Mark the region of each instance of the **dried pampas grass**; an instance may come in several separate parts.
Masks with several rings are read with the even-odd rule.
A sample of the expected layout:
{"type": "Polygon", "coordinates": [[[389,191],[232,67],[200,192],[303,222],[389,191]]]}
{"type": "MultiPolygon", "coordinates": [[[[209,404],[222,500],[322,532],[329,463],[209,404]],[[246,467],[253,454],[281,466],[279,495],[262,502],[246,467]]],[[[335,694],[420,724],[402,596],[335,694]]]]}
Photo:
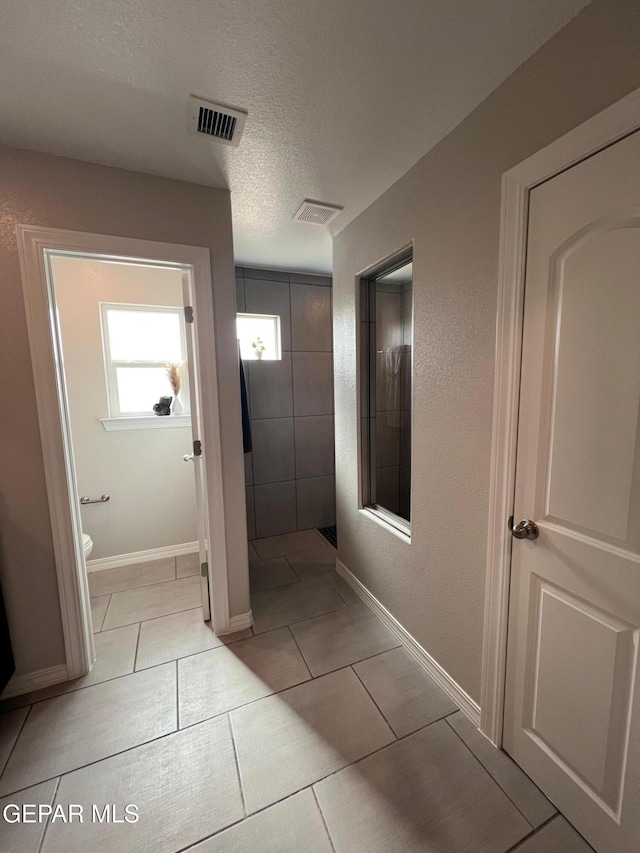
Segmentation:
{"type": "Polygon", "coordinates": [[[182,383],[181,375],[182,363],[172,363],[167,364],[166,372],[169,382],[174,394],[177,398],[180,392],[182,383]]]}

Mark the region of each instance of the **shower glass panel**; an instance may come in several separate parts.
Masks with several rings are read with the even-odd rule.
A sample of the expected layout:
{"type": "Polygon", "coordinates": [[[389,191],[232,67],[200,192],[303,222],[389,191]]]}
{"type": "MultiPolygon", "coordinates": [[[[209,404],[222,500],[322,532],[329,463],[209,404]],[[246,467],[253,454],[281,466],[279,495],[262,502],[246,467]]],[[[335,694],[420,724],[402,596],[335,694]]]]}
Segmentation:
{"type": "Polygon", "coordinates": [[[399,527],[405,529],[411,517],[411,393],[413,318],[412,277],[412,259],[405,255],[379,273],[361,282],[362,320],[361,324],[362,352],[362,417],[363,489],[364,505],[382,512],[400,521],[399,527]]]}

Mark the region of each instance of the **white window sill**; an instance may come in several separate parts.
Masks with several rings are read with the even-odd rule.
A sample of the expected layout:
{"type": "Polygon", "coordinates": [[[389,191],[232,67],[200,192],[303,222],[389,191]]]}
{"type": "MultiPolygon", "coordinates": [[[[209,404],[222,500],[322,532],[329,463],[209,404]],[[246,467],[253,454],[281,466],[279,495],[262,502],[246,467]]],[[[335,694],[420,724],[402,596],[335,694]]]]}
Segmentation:
{"type": "Polygon", "coordinates": [[[164,429],[171,428],[190,427],[191,423],[191,418],[189,414],[182,415],[152,416],[142,416],[109,418],[99,419],[106,431],[136,430],[147,429],[164,429]]]}
{"type": "Polygon", "coordinates": [[[406,544],[411,544],[411,525],[405,520],[394,514],[379,508],[371,506],[361,507],[360,511],[370,519],[394,535],[406,544]]]}

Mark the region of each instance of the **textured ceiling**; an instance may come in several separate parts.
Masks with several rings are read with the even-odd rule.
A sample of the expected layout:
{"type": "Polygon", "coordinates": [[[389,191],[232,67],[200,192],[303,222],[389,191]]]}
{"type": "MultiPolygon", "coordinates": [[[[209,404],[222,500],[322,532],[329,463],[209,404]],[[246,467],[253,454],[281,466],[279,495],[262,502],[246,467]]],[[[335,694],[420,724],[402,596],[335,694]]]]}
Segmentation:
{"type": "Polygon", "coordinates": [[[402,175],[530,55],[586,5],[586,0],[121,0],[0,0],[0,140],[8,144],[231,189],[237,263],[323,273],[331,270],[331,238],[327,229],[290,220],[304,197],[336,203],[346,208],[330,227],[335,234],[402,175]],[[187,133],[188,97],[192,93],[248,109],[249,115],[240,148],[219,145],[187,133]]]}

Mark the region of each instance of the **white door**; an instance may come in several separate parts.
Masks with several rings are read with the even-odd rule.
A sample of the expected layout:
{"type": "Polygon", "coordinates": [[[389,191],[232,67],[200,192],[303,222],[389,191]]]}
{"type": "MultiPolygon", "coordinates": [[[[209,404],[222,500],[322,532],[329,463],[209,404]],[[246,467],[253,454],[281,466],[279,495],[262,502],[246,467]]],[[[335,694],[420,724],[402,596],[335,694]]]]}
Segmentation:
{"type": "Polygon", "coordinates": [[[640,681],[637,677],[640,604],[640,138],[639,131],[530,191],[523,351],[514,514],[516,524],[528,518],[538,526],[539,538],[513,539],[505,714],[504,747],[600,853],[638,853],[640,846],[640,681]]]}
{"type": "Polygon", "coordinates": [[[193,297],[190,273],[183,273],[183,295],[185,306],[185,325],[188,374],[191,410],[192,448],[184,456],[184,461],[193,464],[195,483],[197,528],[203,616],[205,621],[211,620],[208,544],[209,540],[207,502],[207,496],[203,468],[203,451],[201,439],[202,434],[200,408],[200,398],[196,357],[195,331],[192,305],[193,297]]]}

